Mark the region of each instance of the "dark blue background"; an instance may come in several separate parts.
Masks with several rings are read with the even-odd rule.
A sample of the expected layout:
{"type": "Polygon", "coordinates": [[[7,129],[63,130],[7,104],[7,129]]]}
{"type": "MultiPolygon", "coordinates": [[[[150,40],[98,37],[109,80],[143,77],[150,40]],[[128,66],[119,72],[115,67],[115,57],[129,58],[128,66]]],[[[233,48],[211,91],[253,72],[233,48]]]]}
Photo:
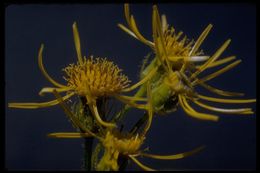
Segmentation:
{"type": "MultiPolygon", "coordinates": [[[[44,64],[49,73],[53,78],[61,83],[65,83],[61,69],[65,67],[70,63],[76,62],[76,53],[74,47],[72,28],[73,21],[77,21],[81,40],[83,55],[91,55],[108,58],[116,63],[132,81],[136,82],[142,58],[151,50],[138,41],[132,38],[117,27],[117,22],[125,23],[123,11],[123,4],[101,4],[92,5],[11,5],[6,8],[5,19],[5,41],[6,115],[5,149],[6,153],[6,168],[13,170],[80,170],[82,163],[83,152],[80,139],[69,140],[65,139],[50,139],[45,136],[50,132],[73,131],[73,129],[59,106],[34,110],[12,109],[7,108],[7,102],[41,102],[53,99],[52,94],[41,98],[38,93],[42,87],[51,86],[41,73],[37,63],[37,55],[41,43],[45,43],[44,58],[44,64]]],[[[161,154],[173,154],[190,150],[201,145],[207,146],[203,151],[193,156],[184,159],[172,161],[161,161],[150,159],[140,159],[146,164],[156,169],[186,169],[190,170],[205,169],[256,169],[256,115],[251,116],[231,115],[221,115],[219,123],[199,121],[184,114],[181,108],[177,112],[163,117],[155,117],[151,129],[148,134],[144,148],[149,146],[151,152],[161,154]]],[[[168,23],[175,27],[177,31],[181,30],[190,38],[196,39],[203,30],[209,23],[213,23],[213,29],[202,46],[205,53],[211,55],[226,39],[231,38],[232,42],[222,57],[231,55],[235,55],[243,61],[240,65],[210,82],[214,86],[230,91],[245,92],[247,98],[256,98],[256,9],[254,5],[246,4],[158,4],[160,13],[167,15],[168,23]]],[[[147,38],[151,39],[151,24],[152,4],[137,4],[129,6],[141,31],[147,38]]],[[[126,118],[131,124],[141,115],[134,112],[126,118]]],[[[128,169],[139,169],[136,165],[130,164],[128,169]]],[[[255,104],[250,105],[255,111],[255,104]]]]}

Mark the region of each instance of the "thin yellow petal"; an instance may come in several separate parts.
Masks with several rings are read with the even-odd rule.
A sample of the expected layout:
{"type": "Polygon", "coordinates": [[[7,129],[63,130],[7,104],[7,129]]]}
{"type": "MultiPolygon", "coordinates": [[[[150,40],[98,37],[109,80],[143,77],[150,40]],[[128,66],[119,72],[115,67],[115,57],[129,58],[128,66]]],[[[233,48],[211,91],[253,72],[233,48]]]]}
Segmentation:
{"type": "Polygon", "coordinates": [[[48,87],[44,87],[44,89],[43,87],[39,93],[40,96],[42,96],[46,93],[53,93],[54,89],[58,92],[65,92],[71,90],[71,89],[67,87],[65,88],[58,88],[48,87]]]}
{"type": "Polygon", "coordinates": [[[218,60],[210,64],[208,67],[209,68],[215,67],[223,64],[233,60],[237,57],[234,56],[231,56],[224,58],[220,60],[218,60]]]}
{"type": "Polygon", "coordinates": [[[251,114],[253,113],[251,108],[240,108],[228,109],[213,107],[202,103],[198,101],[193,100],[193,102],[202,107],[209,110],[222,113],[231,114],[251,114]]]}
{"type": "Polygon", "coordinates": [[[139,161],[133,156],[129,155],[129,158],[133,161],[141,168],[146,171],[157,171],[143,164],[139,161]]]}
{"type": "Polygon", "coordinates": [[[138,40],[139,40],[137,36],[130,30],[128,28],[121,24],[118,24],[117,26],[131,36],[137,39],[138,40]]]}
{"type": "Polygon", "coordinates": [[[130,4],[126,3],[124,5],[124,11],[126,20],[128,25],[130,26],[130,14],[129,5],[130,4]]]}
{"type": "Polygon", "coordinates": [[[192,49],[189,54],[189,56],[193,56],[201,45],[207,36],[213,26],[212,24],[209,24],[204,30],[199,37],[195,43],[192,49]]]}
{"type": "Polygon", "coordinates": [[[141,153],[140,155],[151,158],[165,160],[171,160],[182,159],[182,158],[190,156],[195,154],[205,148],[205,146],[200,146],[202,147],[199,147],[191,151],[186,152],[173,155],[158,155],[145,153],[141,153]]]}
{"type": "Polygon", "coordinates": [[[205,82],[214,78],[233,68],[238,65],[241,61],[242,60],[238,60],[228,65],[213,73],[202,78],[198,80],[194,80],[192,83],[192,85],[195,85],[199,82],[205,82]]]}
{"type": "Polygon", "coordinates": [[[76,127],[80,128],[83,132],[93,136],[94,137],[100,140],[101,140],[103,139],[92,132],[88,129],[83,126],[82,125],[81,123],[76,117],[70,110],[70,109],[64,101],[63,99],[55,89],[54,92],[53,92],[56,98],[59,99],[60,105],[64,111],[66,115],[70,118],[72,122],[76,127]]]}
{"type": "Polygon", "coordinates": [[[167,31],[168,27],[168,25],[166,15],[162,15],[161,17],[162,23],[162,29],[163,33],[167,31]]]}
{"type": "Polygon", "coordinates": [[[98,112],[96,104],[95,103],[90,105],[89,106],[91,111],[98,123],[103,126],[110,128],[115,128],[116,126],[116,124],[103,121],[100,116],[98,112]]]}
{"type": "Polygon", "coordinates": [[[214,102],[223,103],[251,103],[256,102],[256,99],[227,99],[215,98],[202,95],[199,94],[198,97],[201,99],[214,102]]]}
{"type": "Polygon", "coordinates": [[[136,107],[135,108],[147,110],[147,105],[145,104],[137,104],[131,100],[126,99],[126,98],[119,95],[115,95],[113,96],[122,102],[132,107],[136,107]]]}
{"type": "Polygon", "coordinates": [[[209,65],[215,61],[224,51],[228,46],[230,44],[231,40],[232,39],[228,39],[215,53],[211,58],[202,65],[192,74],[190,78],[192,79],[202,72],[203,71],[207,69],[209,65]]]}
{"type": "Polygon", "coordinates": [[[218,95],[227,96],[244,96],[244,93],[240,93],[225,91],[218,89],[208,85],[209,84],[202,83],[204,82],[199,82],[198,84],[212,92],[218,94],[218,95]]]}
{"type": "Polygon", "coordinates": [[[77,54],[77,57],[80,64],[83,64],[83,60],[82,58],[81,51],[80,38],[79,33],[78,31],[76,22],[74,22],[72,28],[73,26],[73,33],[75,46],[77,54]]]}
{"type": "Polygon", "coordinates": [[[134,101],[147,101],[147,98],[137,97],[134,96],[130,96],[120,95],[121,97],[127,100],[134,101]]]}
{"type": "Polygon", "coordinates": [[[55,138],[80,138],[93,137],[93,136],[87,133],[71,132],[61,132],[57,133],[51,133],[47,135],[48,137],[55,138]]]}
{"type": "Polygon", "coordinates": [[[180,104],[185,112],[192,117],[195,118],[202,120],[218,121],[219,117],[214,115],[201,113],[197,112],[192,108],[191,108],[187,102],[185,97],[180,95],[179,96],[178,95],[180,104]]]}
{"type": "MultiPolygon", "coordinates": [[[[81,123],[74,115],[70,110],[70,109],[64,101],[64,100],[56,90],[54,90],[53,93],[55,97],[56,97],[59,102],[60,105],[65,113],[71,120],[75,127],[77,127],[81,129],[82,130],[89,132],[85,127],[81,125],[81,123]]],[[[93,133],[88,133],[91,134],[93,133]]]]}
{"type": "Polygon", "coordinates": [[[41,71],[48,81],[54,85],[61,88],[66,87],[65,85],[60,84],[50,77],[45,69],[43,65],[43,61],[42,60],[43,58],[42,53],[44,48],[44,44],[41,44],[41,45],[38,55],[38,64],[41,71]]]}
{"type": "Polygon", "coordinates": [[[131,25],[131,27],[133,31],[139,40],[145,44],[151,47],[152,48],[154,47],[153,43],[142,36],[138,29],[135,21],[133,16],[132,15],[130,19],[131,25]]]}
{"type": "Polygon", "coordinates": [[[157,71],[158,67],[153,68],[142,80],[141,80],[135,84],[130,87],[123,89],[122,92],[128,92],[135,89],[140,86],[146,82],[147,82],[147,80],[151,79],[153,76],[157,71]]]}
{"type": "MultiPolygon", "coordinates": [[[[55,100],[47,102],[39,103],[10,103],[9,102],[8,107],[13,108],[31,109],[43,108],[57,105],[58,103],[59,105],[59,101],[60,100],[56,99],[55,100]]],[[[63,97],[63,100],[66,100],[75,94],[76,93],[71,93],[63,97]]]]}

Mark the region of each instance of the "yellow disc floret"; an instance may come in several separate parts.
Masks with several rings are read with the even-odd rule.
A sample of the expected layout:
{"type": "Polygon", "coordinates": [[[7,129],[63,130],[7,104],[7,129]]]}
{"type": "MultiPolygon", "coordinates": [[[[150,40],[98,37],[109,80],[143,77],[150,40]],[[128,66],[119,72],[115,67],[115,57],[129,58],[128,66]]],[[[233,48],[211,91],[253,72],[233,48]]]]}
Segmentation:
{"type": "Polygon", "coordinates": [[[134,135],[127,134],[123,135],[123,134],[116,131],[107,131],[106,135],[102,142],[103,145],[105,149],[104,154],[101,159],[97,166],[97,170],[105,170],[109,171],[110,170],[116,171],[119,169],[118,162],[117,164],[119,154],[125,155],[127,156],[132,154],[136,154],[139,150],[143,142],[144,138],[143,136],[139,136],[138,134],[133,136],[134,135]]]}
{"type": "Polygon", "coordinates": [[[98,97],[111,95],[119,93],[123,89],[127,87],[129,82],[130,82],[126,76],[121,73],[122,70],[116,65],[112,62],[108,61],[104,58],[96,58],[96,60],[92,57],[88,59],[84,58],[82,64],[79,63],[75,64],[71,64],[63,70],[66,72],[67,76],[65,79],[68,83],[68,86],[78,93],[77,94],[81,96],[85,96],[90,95],[94,97],[98,97]]]}

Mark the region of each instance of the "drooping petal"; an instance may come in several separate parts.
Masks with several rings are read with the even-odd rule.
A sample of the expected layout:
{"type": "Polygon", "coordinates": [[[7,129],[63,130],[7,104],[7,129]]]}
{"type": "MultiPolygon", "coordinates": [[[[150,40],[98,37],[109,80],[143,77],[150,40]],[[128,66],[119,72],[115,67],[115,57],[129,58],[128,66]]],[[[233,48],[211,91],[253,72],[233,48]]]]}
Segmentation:
{"type": "Polygon", "coordinates": [[[165,160],[171,160],[182,159],[182,158],[190,156],[195,154],[205,148],[205,146],[200,146],[202,147],[199,147],[195,149],[190,151],[177,154],[173,155],[159,155],[144,153],[139,154],[142,156],[143,156],[156,159],[165,160]]]}
{"type": "Polygon", "coordinates": [[[92,103],[94,104],[90,104],[89,106],[92,113],[99,124],[106,127],[111,128],[117,127],[116,126],[116,124],[103,121],[101,118],[97,109],[96,103],[92,103]]]}
{"type": "Polygon", "coordinates": [[[157,171],[143,164],[139,161],[133,156],[129,155],[129,158],[133,161],[141,168],[146,171],[157,171]]]}
{"type": "Polygon", "coordinates": [[[202,120],[218,121],[219,117],[214,115],[202,113],[197,112],[192,108],[191,108],[187,102],[185,97],[180,95],[177,97],[179,97],[179,101],[181,106],[186,113],[192,117],[195,118],[202,120]]]}

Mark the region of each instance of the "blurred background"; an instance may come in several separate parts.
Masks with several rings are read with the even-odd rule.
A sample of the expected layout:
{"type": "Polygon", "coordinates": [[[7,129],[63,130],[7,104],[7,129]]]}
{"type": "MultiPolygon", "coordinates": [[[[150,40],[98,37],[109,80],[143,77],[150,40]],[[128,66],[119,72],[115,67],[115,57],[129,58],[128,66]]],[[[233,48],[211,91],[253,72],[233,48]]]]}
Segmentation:
{"type": "MultiPolygon", "coordinates": [[[[39,70],[37,60],[38,51],[42,42],[46,45],[43,54],[44,64],[48,72],[53,78],[61,83],[65,83],[61,69],[72,63],[77,62],[73,39],[72,28],[73,21],[77,22],[80,35],[83,55],[99,57],[106,57],[110,60],[114,61],[133,82],[137,82],[142,59],[152,50],[148,47],[131,37],[117,27],[118,22],[125,24],[123,9],[123,4],[95,4],[33,5],[8,5],[5,12],[5,132],[5,167],[9,170],[81,170],[83,155],[82,139],[56,139],[46,138],[48,133],[54,132],[75,131],[68,121],[60,106],[32,110],[20,109],[11,109],[6,106],[10,102],[42,102],[54,99],[52,94],[41,97],[38,94],[42,87],[52,86],[44,77],[39,70]]],[[[181,108],[167,116],[156,116],[149,132],[143,148],[149,147],[151,153],[166,155],[167,154],[175,154],[191,150],[202,145],[206,145],[205,149],[197,154],[183,159],[170,161],[155,160],[147,158],[139,159],[145,164],[160,170],[254,170],[256,166],[256,115],[249,116],[237,115],[220,115],[220,121],[216,123],[196,120],[186,115],[181,108]]],[[[178,31],[182,31],[190,38],[196,39],[209,23],[213,23],[213,28],[201,47],[206,55],[212,55],[229,37],[233,40],[222,57],[233,55],[242,60],[240,65],[213,80],[208,83],[223,90],[246,93],[245,98],[256,98],[256,7],[252,4],[216,4],[168,3],[166,4],[158,4],[160,14],[166,14],[168,23],[178,31]]],[[[140,30],[147,39],[152,39],[151,20],[152,4],[130,4],[130,9],[135,18],[140,30]]],[[[124,119],[132,125],[140,117],[140,113],[133,112],[124,119]]],[[[135,164],[130,163],[126,170],[140,170],[135,164]]],[[[242,107],[251,107],[255,110],[255,104],[242,105],[242,107]]],[[[234,106],[232,105],[225,105],[221,107],[234,106]]],[[[196,107],[195,110],[203,110],[196,107]]],[[[201,89],[201,93],[206,91],[201,89]]]]}

